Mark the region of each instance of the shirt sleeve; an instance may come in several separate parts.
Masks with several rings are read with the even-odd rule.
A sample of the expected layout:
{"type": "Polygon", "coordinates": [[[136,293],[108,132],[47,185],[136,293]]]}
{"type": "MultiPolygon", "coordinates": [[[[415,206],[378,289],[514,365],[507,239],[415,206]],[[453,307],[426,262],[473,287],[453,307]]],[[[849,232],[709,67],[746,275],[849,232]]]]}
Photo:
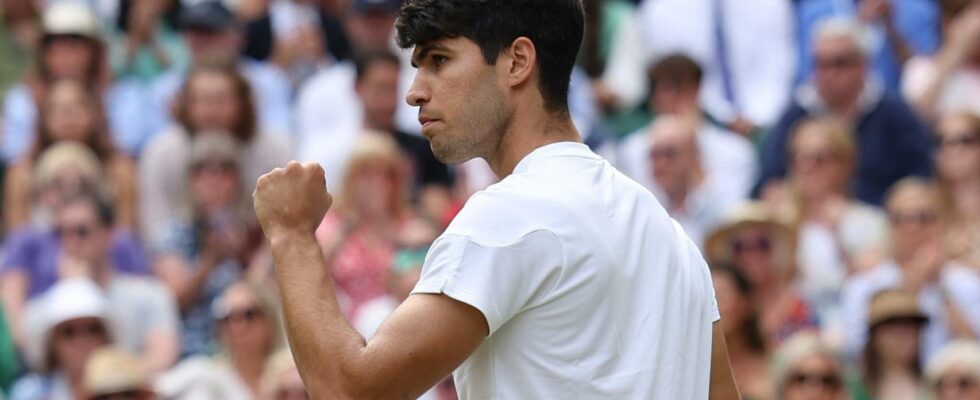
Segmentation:
{"type": "Polygon", "coordinates": [[[465,236],[445,235],[435,242],[426,259],[420,279],[412,293],[441,293],[478,309],[486,318],[491,335],[512,318],[527,309],[547,301],[563,270],[563,254],[560,241],[552,232],[538,230],[524,235],[512,244],[501,246],[483,245],[465,236]]]}

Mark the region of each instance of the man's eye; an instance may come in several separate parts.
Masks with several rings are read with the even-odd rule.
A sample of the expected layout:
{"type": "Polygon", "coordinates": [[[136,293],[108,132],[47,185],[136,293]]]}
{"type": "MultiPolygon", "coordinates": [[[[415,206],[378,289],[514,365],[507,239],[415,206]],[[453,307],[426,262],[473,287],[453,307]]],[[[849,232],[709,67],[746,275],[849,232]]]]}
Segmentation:
{"type": "Polygon", "coordinates": [[[439,66],[445,63],[448,59],[447,57],[439,55],[433,55],[432,58],[433,61],[436,66],[439,66]]]}

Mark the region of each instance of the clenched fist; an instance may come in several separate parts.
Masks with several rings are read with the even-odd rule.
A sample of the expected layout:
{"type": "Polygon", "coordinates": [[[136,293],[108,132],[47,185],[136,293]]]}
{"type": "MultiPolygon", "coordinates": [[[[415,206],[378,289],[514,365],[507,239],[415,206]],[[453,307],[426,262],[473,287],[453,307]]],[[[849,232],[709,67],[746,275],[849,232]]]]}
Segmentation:
{"type": "Polygon", "coordinates": [[[323,169],[316,163],[301,164],[295,161],[290,163],[284,168],[278,168],[258,179],[253,198],[256,215],[265,235],[268,240],[286,233],[313,234],[332,203],[332,197],[326,189],[323,169]]]}

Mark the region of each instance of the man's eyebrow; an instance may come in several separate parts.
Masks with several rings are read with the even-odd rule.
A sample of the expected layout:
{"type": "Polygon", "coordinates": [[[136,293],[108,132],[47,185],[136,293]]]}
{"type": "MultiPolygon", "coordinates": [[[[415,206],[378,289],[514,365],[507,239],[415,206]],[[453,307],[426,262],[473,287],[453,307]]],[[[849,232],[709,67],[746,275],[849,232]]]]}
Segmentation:
{"type": "Polygon", "coordinates": [[[426,44],[418,47],[418,51],[412,58],[411,63],[412,67],[417,68],[419,63],[432,51],[434,50],[449,51],[449,49],[439,44],[426,44]]]}

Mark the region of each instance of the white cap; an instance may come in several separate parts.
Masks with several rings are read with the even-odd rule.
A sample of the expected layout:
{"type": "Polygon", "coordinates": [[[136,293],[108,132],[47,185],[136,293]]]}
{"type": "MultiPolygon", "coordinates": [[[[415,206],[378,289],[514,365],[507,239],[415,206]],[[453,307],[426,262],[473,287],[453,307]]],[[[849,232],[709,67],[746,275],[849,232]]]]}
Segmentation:
{"type": "Polygon", "coordinates": [[[76,319],[85,318],[97,318],[106,320],[108,311],[108,302],[100,288],[91,280],[83,278],[73,278],[60,281],[50,288],[38,298],[28,303],[25,315],[27,332],[32,339],[28,342],[26,354],[27,360],[33,369],[40,372],[46,372],[49,366],[45,365],[52,332],[59,324],[76,319]]]}
{"type": "Polygon", "coordinates": [[[84,3],[76,1],[58,1],[52,3],[46,7],[43,15],[42,22],[43,31],[45,35],[71,34],[85,36],[94,39],[98,39],[100,31],[98,19],[93,9],[84,3]]]}

